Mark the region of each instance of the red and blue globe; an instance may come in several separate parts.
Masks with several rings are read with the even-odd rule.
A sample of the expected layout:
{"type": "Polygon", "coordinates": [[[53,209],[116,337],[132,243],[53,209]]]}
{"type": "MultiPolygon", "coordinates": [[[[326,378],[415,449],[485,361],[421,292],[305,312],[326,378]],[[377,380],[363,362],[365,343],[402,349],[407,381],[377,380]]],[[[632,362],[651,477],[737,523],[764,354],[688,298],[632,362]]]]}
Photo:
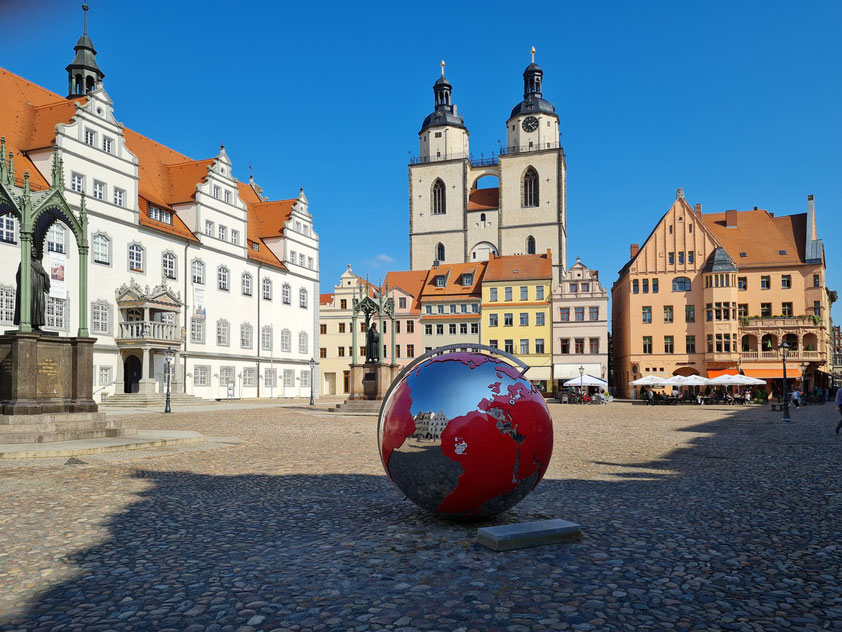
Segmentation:
{"type": "Polygon", "coordinates": [[[529,494],[545,474],[552,454],[553,438],[552,421],[543,397],[515,367],[505,361],[484,353],[454,352],[432,357],[415,366],[394,385],[381,408],[378,433],[381,460],[388,477],[404,495],[420,507],[444,517],[459,519],[483,519],[509,509],[529,494]]]}

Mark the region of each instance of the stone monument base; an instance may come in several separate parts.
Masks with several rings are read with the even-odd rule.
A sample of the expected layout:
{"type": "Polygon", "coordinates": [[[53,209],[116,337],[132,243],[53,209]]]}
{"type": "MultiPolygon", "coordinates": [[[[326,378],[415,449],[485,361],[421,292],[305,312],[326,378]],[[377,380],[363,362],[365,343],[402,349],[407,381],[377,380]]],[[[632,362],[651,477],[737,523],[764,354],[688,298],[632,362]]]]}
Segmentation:
{"type": "Polygon", "coordinates": [[[0,336],[0,403],[3,415],[37,415],[51,413],[96,413],[97,405],[92,398],[93,386],[93,345],[96,338],[62,337],[40,332],[26,333],[14,330],[0,336]]]}
{"type": "Polygon", "coordinates": [[[400,368],[397,364],[389,364],[369,363],[361,364],[350,364],[351,380],[350,400],[382,400],[399,372],[400,368]]]}
{"type": "Polygon", "coordinates": [[[0,416],[0,444],[46,443],[116,437],[135,436],[137,432],[136,428],[123,427],[121,420],[106,420],[106,413],[94,412],[77,412],[75,413],[57,413],[5,415],[0,416]]]}

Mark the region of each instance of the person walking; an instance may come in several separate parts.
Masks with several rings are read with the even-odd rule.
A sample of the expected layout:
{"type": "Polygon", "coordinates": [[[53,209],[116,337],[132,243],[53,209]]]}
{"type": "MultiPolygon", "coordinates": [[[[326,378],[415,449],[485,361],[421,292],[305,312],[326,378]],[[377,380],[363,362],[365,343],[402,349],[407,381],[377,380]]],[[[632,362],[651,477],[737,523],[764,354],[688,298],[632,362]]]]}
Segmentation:
{"type": "Polygon", "coordinates": [[[800,390],[796,387],[791,394],[791,398],[793,402],[796,409],[800,408],[800,394],[801,396],[800,390]]]}
{"type": "MultiPolygon", "coordinates": [[[[842,388],[838,388],[836,393],[835,402],[837,409],[842,417],[842,388]]],[[[841,418],[834,432],[838,435],[842,426],[842,419],[841,418]]]]}

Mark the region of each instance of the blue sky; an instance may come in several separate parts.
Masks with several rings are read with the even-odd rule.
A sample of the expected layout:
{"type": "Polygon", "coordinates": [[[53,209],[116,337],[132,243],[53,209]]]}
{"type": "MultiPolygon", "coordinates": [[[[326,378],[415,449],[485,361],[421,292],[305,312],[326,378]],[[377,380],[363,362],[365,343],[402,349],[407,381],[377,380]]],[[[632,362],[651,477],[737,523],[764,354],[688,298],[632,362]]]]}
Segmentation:
{"type": "MultiPolygon", "coordinates": [[[[388,270],[408,268],[407,160],[418,151],[417,131],[432,107],[432,86],[444,57],[455,100],[469,130],[472,152],[490,154],[505,135],[505,119],[522,94],[522,74],[534,44],[544,73],[544,97],[556,102],[568,164],[569,256],[598,269],[609,288],[628,256],[629,242],[642,242],[682,186],[689,203],[702,203],[705,211],[764,207],[777,215],[805,211],[807,194],[815,194],[820,234],[826,245],[829,285],[838,290],[842,199],[842,86],[838,72],[842,54],[842,5],[838,2],[686,2],[401,3],[184,1],[165,3],[90,0],[89,29],[119,121],[196,159],[214,156],[223,139],[240,179],[248,178],[248,164],[271,199],[291,197],[304,185],[321,239],[322,289],[328,292],[347,264],[376,280],[388,270]]],[[[69,0],[0,1],[3,47],[1,66],[63,94],[73,46],[81,31],[80,3],[69,0]]]]}

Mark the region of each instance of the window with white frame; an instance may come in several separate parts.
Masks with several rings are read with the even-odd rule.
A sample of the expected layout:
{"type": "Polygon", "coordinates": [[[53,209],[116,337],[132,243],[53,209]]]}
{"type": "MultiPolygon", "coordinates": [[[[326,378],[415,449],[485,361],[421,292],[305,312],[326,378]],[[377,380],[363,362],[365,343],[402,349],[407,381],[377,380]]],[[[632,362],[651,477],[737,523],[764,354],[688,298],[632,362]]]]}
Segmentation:
{"type": "Polygon", "coordinates": [[[205,267],[203,262],[198,259],[194,259],[191,264],[191,269],[192,283],[197,284],[204,285],[205,281],[205,267]]]}
{"type": "Polygon", "coordinates": [[[273,388],[277,386],[277,369],[272,368],[268,368],[264,370],[264,382],[266,388],[273,388]]]}
{"type": "Polygon", "coordinates": [[[281,352],[291,352],[291,334],[290,330],[286,329],[281,329],[281,352]]]}
{"type": "Polygon", "coordinates": [[[241,244],[240,243],[240,231],[232,228],[231,233],[231,243],[237,245],[241,244]]]}
{"type": "Polygon", "coordinates": [[[191,320],[191,343],[204,344],[205,340],[205,319],[198,317],[193,317],[191,320]]]}
{"type": "Polygon", "coordinates": [[[301,386],[308,388],[310,387],[310,373],[309,369],[305,369],[301,371],[301,386]]]}
{"type": "Polygon", "coordinates": [[[61,299],[48,296],[46,306],[46,326],[51,328],[60,329],[66,329],[67,325],[66,316],[66,299],[61,299]]]}
{"type": "Polygon", "coordinates": [[[96,233],[92,239],[92,256],[93,262],[101,264],[110,265],[111,261],[111,243],[109,238],[105,235],[101,233],[96,233]]]}
{"type": "Polygon", "coordinates": [[[111,324],[112,320],[111,313],[111,307],[108,302],[102,300],[98,300],[91,303],[91,334],[109,335],[111,332],[111,324]]]}
{"type": "Polygon", "coordinates": [[[78,193],[84,192],[85,184],[83,175],[76,173],[71,173],[71,190],[78,193]]]}
{"type": "Polygon", "coordinates": [[[99,366],[99,386],[107,386],[111,385],[112,381],[112,366],[99,366]]]}
{"type": "Polygon", "coordinates": [[[283,387],[294,387],[294,370],[290,369],[284,369],[283,376],[283,387]]]}
{"type": "Polygon", "coordinates": [[[129,270],[133,272],[144,272],[144,248],[139,244],[130,244],[128,251],[128,256],[129,270]]]}
{"type": "Polygon", "coordinates": [[[0,241],[8,243],[16,243],[16,220],[12,215],[8,214],[0,217],[0,241]]]}
{"type": "Polygon", "coordinates": [[[308,353],[308,333],[302,330],[299,334],[298,343],[299,353],[308,353]]]}
{"type": "Polygon", "coordinates": [[[121,206],[121,207],[125,205],[125,191],[122,189],[114,187],[113,192],[113,201],[115,205],[121,206]]]}
{"type": "Polygon", "coordinates": [[[103,137],[102,150],[108,153],[113,153],[113,140],[107,137],[103,137]]]}
{"type": "Polygon", "coordinates": [[[173,222],[172,213],[166,210],[150,205],[149,208],[149,215],[151,219],[167,224],[172,225],[173,222]]]}
{"type": "Polygon", "coordinates": [[[170,251],[165,251],[162,256],[162,272],[167,279],[175,280],[176,278],[177,262],[175,254],[170,251]]]}
{"type": "Polygon", "coordinates": [[[224,195],[224,200],[225,202],[230,204],[232,201],[232,194],[230,190],[225,190],[224,195]]]}
{"type": "Polygon", "coordinates": [[[13,325],[15,304],[16,288],[11,285],[0,285],[0,323],[8,325],[13,325]]]}
{"type": "Polygon", "coordinates": [[[262,327],[261,332],[261,348],[266,351],[272,351],[272,330],[271,326],[266,326],[262,327]]]}
{"type": "Polygon", "coordinates": [[[256,387],[257,378],[257,369],[253,368],[244,368],[242,372],[242,387],[256,387]]]}
{"type": "Polygon", "coordinates": [[[97,136],[96,132],[90,129],[85,129],[84,136],[84,142],[89,145],[93,146],[97,146],[97,136]]]}
{"type": "Polygon", "coordinates": [[[218,228],[218,238],[223,241],[227,241],[227,227],[220,225],[218,228]]]}
{"type": "Polygon", "coordinates": [[[301,288],[299,292],[299,306],[302,308],[307,308],[308,304],[308,294],[306,289],[301,288]]]}
{"type": "Polygon", "coordinates": [[[54,222],[47,231],[47,245],[48,251],[60,253],[66,253],[66,230],[64,226],[58,222],[54,222]]]}
{"type": "Polygon", "coordinates": [[[194,366],[194,386],[205,387],[210,385],[210,381],[211,371],[210,366],[204,365],[194,366]]]}
{"type": "Polygon", "coordinates": [[[106,185],[103,182],[95,180],[93,184],[93,198],[100,200],[104,200],[105,198],[106,185]]]}
{"type": "Polygon", "coordinates": [[[272,300],[272,283],[270,279],[264,278],[262,281],[262,295],[264,300],[272,300]]]}
{"type": "Polygon", "coordinates": [[[247,323],[242,323],[240,331],[240,338],[241,348],[248,349],[252,348],[252,326],[247,323]]]}
{"type": "Polygon", "coordinates": [[[285,282],[282,287],[282,300],[283,304],[291,304],[291,286],[285,282]]]}
{"type": "Polygon", "coordinates": [[[305,263],[306,259],[304,254],[302,253],[300,253],[299,258],[299,266],[300,264],[303,268],[305,265],[305,263]]]}
{"type": "Polygon", "coordinates": [[[211,220],[206,220],[205,223],[205,235],[213,237],[215,233],[214,229],[215,227],[214,222],[210,221],[211,220]]]}
{"type": "Polygon", "coordinates": [[[219,266],[217,274],[218,278],[218,289],[222,291],[229,291],[230,287],[230,274],[228,268],[224,266],[219,266]]]}
{"type": "Polygon", "coordinates": [[[308,267],[309,269],[313,269],[314,267],[314,258],[312,257],[308,257],[308,267]]]}
{"type": "Polygon", "coordinates": [[[252,276],[249,272],[242,273],[241,282],[241,291],[242,295],[247,296],[252,296],[252,276]]]}
{"type": "Polygon", "coordinates": [[[224,366],[220,368],[220,383],[225,385],[234,383],[235,379],[235,368],[232,366],[224,366]]]}
{"type": "Polygon", "coordinates": [[[290,261],[292,264],[296,264],[298,260],[297,259],[297,255],[296,251],[291,251],[290,257],[290,261]]]}
{"type": "Polygon", "coordinates": [[[222,346],[230,346],[230,327],[227,320],[222,319],[217,321],[216,330],[217,345],[222,346]]]}
{"type": "Polygon", "coordinates": [[[212,191],[214,192],[212,193],[214,198],[219,199],[221,194],[221,189],[218,185],[214,185],[212,191]]]}

